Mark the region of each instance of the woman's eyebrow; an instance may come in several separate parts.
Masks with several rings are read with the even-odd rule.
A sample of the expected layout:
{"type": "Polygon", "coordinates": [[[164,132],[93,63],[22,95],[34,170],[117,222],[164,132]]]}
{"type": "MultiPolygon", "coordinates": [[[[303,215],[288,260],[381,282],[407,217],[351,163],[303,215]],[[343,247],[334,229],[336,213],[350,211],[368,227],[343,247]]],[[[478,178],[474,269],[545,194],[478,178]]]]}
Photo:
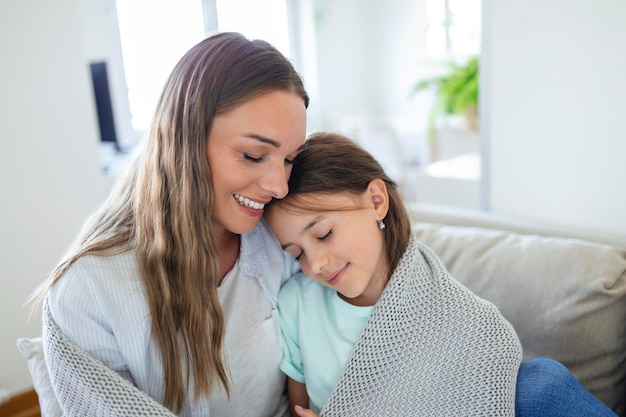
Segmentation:
{"type": "MultiPolygon", "coordinates": [[[[261,135],[251,133],[244,135],[244,136],[270,145],[274,147],[279,149],[282,145],[280,143],[272,139],[265,137],[261,135]]],[[[300,154],[306,147],[306,142],[300,146],[296,151],[297,154],[300,154]]]]}
{"type": "Polygon", "coordinates": [[[245,137],[253,139],[270,145],[276,148],[280,148],[282,146],[278,142],[272,139],[256,134],[251,133],[243,135],[245,136],[245,137]]]}

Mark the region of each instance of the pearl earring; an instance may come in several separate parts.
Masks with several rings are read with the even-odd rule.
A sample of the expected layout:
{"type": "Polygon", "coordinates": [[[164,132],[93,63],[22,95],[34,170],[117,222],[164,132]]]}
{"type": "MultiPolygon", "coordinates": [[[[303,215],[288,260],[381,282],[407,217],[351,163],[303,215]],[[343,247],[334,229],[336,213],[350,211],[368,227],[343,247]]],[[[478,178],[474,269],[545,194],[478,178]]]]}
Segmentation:
{"type": "Polygon", "coordinates": [[[383,228],[384,230],[386,226],[382,219],[378,221],[379,228],[382,230],[383,228]]]}

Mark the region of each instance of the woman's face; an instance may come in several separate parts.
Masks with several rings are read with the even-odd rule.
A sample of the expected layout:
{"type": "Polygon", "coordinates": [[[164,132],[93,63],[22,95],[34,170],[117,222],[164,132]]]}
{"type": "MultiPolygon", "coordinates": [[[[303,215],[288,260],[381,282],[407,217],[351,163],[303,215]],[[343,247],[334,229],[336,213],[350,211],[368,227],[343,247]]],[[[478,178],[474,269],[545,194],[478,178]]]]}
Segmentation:
{"type": "Polygon", "coordinates": [[[224,113],[215,116],[208,138],[207,151],[215,199],[212,217],[217,226],[223,228],[225,232],[240,234],[254,230],[264,211],[264,206],[274,198],[282,198],[288,193],[287,182],[290,176],[293,160],[304,145],[306,133],[306,111],[302,98],[293,92],[285,91],[274,91],[254,98],[224,113]]]}
{"type": "Polygon", "coordinates": [[[304,210],[289,210],[280,205],[272,206],[266,216],[268,224],[284,249],[295,257],[305,274],[310,278],[326,286],[336,289],[345,300],[355,305],[373,305],[379,297],[387,282],[388,267],[383,232],[378,225],[378,220],[386,210],[375,209],[366,192],[361,198],[346,193],[330,194],[315,193],[307,197],[313,207],[328,207],[330,211],[304,210]]]}

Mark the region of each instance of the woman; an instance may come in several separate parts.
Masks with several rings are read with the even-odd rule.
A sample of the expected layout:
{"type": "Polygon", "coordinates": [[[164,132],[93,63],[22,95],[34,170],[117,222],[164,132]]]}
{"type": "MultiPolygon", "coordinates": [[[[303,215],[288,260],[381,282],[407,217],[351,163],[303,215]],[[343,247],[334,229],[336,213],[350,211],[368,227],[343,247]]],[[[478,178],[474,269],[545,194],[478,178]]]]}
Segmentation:
{"type": "Polygon", "coordinates": [[[289,61],[266,41],[250,41],[236,33],[219,33],[195,45],[177,64],[166,83],[155,112],[153,123],[144,143],[102,207],[90,218],[67,254],[39,290],[39,300],[46,299],[53,319],[65,334],[86,351],[178,415],[232,416],[249,414],[250,410],[260,417],[288,414],[284,377],[278,368],[281,356],[276,307],[277,290],[297,267],[283,252],[261,218],[265,204],[285,196],[293,160],[305,143],[307,95],[301,80],[289,61]]]}

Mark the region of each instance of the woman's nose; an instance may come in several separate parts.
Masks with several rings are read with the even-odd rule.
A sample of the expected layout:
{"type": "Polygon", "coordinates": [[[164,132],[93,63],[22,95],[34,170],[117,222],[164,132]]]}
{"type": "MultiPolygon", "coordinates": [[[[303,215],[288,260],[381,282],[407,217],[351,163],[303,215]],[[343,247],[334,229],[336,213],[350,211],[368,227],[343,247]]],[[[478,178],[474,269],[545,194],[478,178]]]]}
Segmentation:
{"type": "Polygon", "coordinates": [[[260,182],[260,186],[274,198],[280,199],[286,196],[288,192],[288,182],[290,170],[290,167],[283,163],[279,164],[277,163],[270,167],[267,170],[260,182]]]}

